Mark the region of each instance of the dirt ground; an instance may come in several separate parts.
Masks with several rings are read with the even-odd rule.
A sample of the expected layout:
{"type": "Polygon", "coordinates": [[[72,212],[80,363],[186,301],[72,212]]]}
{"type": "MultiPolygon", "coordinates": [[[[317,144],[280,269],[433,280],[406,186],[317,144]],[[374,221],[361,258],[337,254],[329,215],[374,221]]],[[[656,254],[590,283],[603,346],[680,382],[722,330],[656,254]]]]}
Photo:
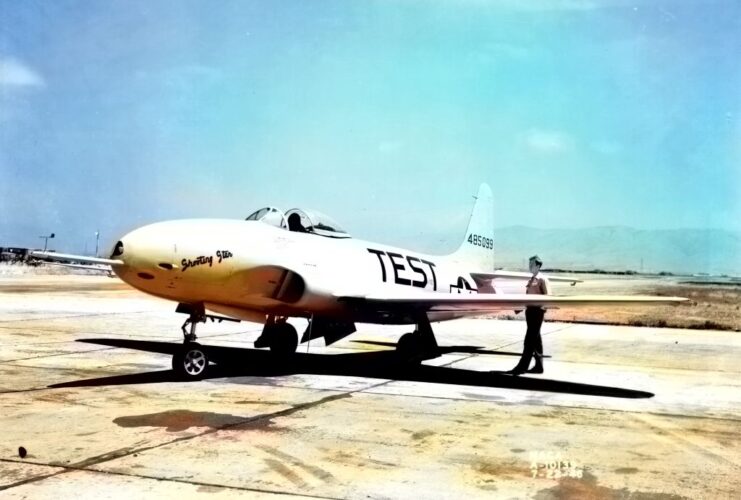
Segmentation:
{"type": "MultiPolygon", "coordinates": [[[[635,326],[667,327],[701,329],[717,329],[741,331],[741,284],[691,284],[685,283],[689,279],[660,277],[606,277],[602,275],[579,275],[585,282],[572,286],[565,284],[554,284],[552,293],[565,295],[600,294],[627,295],[650,295],[675,296],[689,298],[689,302],[673,306],[651,306],[595,307],[565,310],[549,310],[547,320],[635,326]]],[[[519,318],[513,315],[507,315],[509,319],[519,318]]]]}

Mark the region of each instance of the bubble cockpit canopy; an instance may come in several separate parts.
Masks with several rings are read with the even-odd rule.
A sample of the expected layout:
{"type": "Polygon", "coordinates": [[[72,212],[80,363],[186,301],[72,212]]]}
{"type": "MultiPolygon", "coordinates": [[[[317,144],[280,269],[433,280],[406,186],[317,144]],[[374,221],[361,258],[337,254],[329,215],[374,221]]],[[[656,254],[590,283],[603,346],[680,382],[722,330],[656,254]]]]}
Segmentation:
{"type": "Polygon", "coordinates": [[[285,213],[279,209],[274,207],[265,207],[249,215],[245,220],[250,221],[258,221],[295,232],[303,232],[327,237],[338,238],[350,238],[350,235],[343,230],[332,218],[316,210],[301,209],[295,208],[290,210],[285,213]]]}

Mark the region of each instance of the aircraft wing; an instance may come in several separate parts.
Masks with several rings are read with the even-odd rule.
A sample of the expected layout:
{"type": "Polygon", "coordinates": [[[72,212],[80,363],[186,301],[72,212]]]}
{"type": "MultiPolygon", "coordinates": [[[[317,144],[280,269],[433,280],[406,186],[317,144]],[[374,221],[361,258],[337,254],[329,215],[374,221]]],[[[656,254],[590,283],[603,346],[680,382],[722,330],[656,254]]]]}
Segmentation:
{"type": "MultiPolygon", "coordinates": [[[[506,279],[519,279],[526,280],[532,278],[532,273],[526,272],[519,272],[511,271],[497,270],[489,273],[471,273],[471,276],[478,282],[479,280],[506,279]]],[[[569,282],[573,284],[581,282],[583,281],[576,278],[560,276],[544,275],[550,282],[569,282]]]]}
{"type": "Polygon", "coordinates": [[[81,263],[86,264],[93,264],[115,266],[125,264],[122,260],[93,257],[59,253],[53,252],[33,251],[28,253],[33,257],[40,259],[48,259],[60,261],[81,263]]]}
{"type": "Polygon", "coordinates": [[[403,295],[348,295],[338,296],[338,300],[360,308],[368,308],[382,312],[400,312],[404,311],[437,312],[483,313],[501,310],[513,310],[522,309],[528,306],[539,306],[547,308],[568,308],[600,305],[607,306],[677,304],[689,299],[678,297],[643,296],[604,296],[594,295],[572,296],[562,296],[526,294],[445,294],[429,292],[411,292],[403,295]]]}

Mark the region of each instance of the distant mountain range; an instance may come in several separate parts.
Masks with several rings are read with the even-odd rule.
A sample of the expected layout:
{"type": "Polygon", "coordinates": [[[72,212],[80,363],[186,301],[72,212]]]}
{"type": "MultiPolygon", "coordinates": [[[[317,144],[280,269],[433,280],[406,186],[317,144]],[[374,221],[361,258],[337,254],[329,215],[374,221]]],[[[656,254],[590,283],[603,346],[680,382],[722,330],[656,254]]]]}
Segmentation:
{"type": "Polygon", "coordinates": [[[526,268],[529,255],[537,254],[543,259],[545,267],[579,270],[600,269],[614,271],[632,270],[639,272],[706,273],[716,275],[725,274],[735,276],[741,275],[741,232],[712,229],[643,230],[620,226],[573,229],[542,229],[520,226],[498,228],[494,235],[496,267],[526,268]]]}

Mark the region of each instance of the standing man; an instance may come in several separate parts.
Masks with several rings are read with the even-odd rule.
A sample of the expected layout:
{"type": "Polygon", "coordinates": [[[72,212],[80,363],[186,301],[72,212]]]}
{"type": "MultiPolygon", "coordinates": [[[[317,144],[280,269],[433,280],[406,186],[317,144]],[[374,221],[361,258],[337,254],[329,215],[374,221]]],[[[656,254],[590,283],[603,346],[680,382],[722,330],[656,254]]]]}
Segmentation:
{"type": "MultiPolygon", "coordinates": [[[[543,322],[545,311],[541,306],[530,306],[526,308],[526,316],[527,330],[524,342],[524,348],[521,359],[515,368],[507,372],[516,376],[525,373],[535,373],[539,374],[544,372],[543,365],[543,349],[540,329],[543,322]],[[535,364],[533,368],[529,369],[530,361],[534,356],[535,364]]],[[[529,259],[529,269],[532,274],[526,285],[526,293],[548,295],[550,291],[548,280],[539,273],[543,263],[539,257],[536,255],[529,259]]]]}

